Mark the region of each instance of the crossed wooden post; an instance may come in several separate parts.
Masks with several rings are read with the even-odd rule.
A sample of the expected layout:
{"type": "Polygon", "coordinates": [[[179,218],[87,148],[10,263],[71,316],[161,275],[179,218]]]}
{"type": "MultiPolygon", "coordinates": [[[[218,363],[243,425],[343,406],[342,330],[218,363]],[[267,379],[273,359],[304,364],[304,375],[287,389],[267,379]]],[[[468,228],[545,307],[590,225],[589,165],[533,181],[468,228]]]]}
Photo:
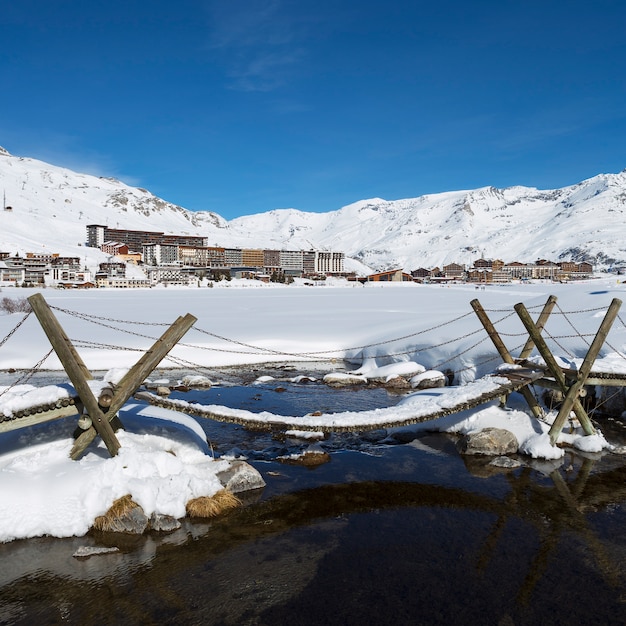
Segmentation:
{"type": "Polygon", "coordinates": [[[580,367],[576,373],[574,381],[569,385],[564,373],[557,363],[542,336],[540,331],[535,325],[523,304],[519,303],[514,307],[517,313],[561,390],[565,395],[557,416],[553,423],[549,432],[551,444],[555,444],[569,414],[573,409],[586,435],[592,435],[596,432],[586,412],[578,399],[579,393],[589,376],[596,358],[620,309],[622,301],[616,298],[613,299],[580,367]]]}
{"type": "MultiPolygon", "coordinates": [[[[514,308],[528,333],[529,337],[517,360],[512,357],[478,300],[473,300],[471,304],[494,344],[504,362],[510,364],[518,363],[528,358],[534,347],[538,350],[554,380],[552,381],[545,377],[536,381],[538,385],[559,389],[564,395],[563,402],[549,432],[551,444],[555,444],[569,414],[573,410],[586,435],[592,435],[596,432],[585,410],[578,399],[579,393],[589,377],[596,358],[623,303],[617,298],[613,299],[579,369],[573,372],[568,378],[552,354],[541,333],[556,302],[556,297],[550,295],[536,323],[532,319],[524,305],[520,302],[514,308]]],[[[527,387],[523,387],[521,391],[535,416],[540,418],[542,412],[535,398],[527,387]]]]}
{"type": "Polygon", "coordinates": [[[97,400],[88,383],[93,377],[41,294],[36,294],[27,298],[30,304],[78,395],[91,422],[85,430],[76,439],[70,454],[71,459],[77,459],[97,435],[101,436],[110,454],[115,457],[120,447],[111,422],[114,422],[117,427],[121,427],[117,413],[146,378],[157,366],[195,322],[197,318],[190,314],[178,318],[126,374],[118,384],[104,390],[97,400]]]}

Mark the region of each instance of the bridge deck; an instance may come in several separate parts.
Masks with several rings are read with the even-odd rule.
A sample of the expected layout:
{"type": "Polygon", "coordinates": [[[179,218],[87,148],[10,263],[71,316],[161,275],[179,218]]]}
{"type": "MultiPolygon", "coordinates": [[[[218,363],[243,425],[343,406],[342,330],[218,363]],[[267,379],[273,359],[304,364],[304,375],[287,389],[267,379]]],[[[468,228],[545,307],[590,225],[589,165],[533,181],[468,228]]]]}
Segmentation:
{"type": "MultiPolygon", "coordinates": [[[[351,412],[296,417],[276,415],[266,413],[258,414],[216,405],[207,406],[164,398],[145,391],[135,392],[135,398],[153,405],[212,420],[239,424],[253,429],[272,430],[294,429],[327,432],[354,431],[400,426],[427,421],[476,407],[507,395],[533,383],[543,386],[549,386],[553,384],[546,372],[533,366],[517,368],[490,375],[461,387],[447,387],[414,393],[413,398],[408,407],[395,407],[357,413],[351,412]],[[485,381],[492,381],[492,385],[485,387],[485,381]]],[[[79,397],[75,395],[44,405],[28,407],[0,416],[0,433],[22,428],[82,413],[82,408],[79,397]]],[[[626,374],[593,373],[587,380],[588,384],[626,386],[626,374]]]]}
{"type": "Polygon", "coordinates": [[[415,392],[411,397],[411,402],[398,406],[367,411],[298,416],[285,416],[266,413],[256,413],[214,405],[208,406],[160,397],[148,392],[139,392],[133,397],[157,406],[216,421],[239,424],[254,430],[300,430],[326,432],[351,432],[403,426],[427,421],[476,407],[500,398],[533,382],[542,376],[541,372],[516,370],[502,375],[488,376],[460,387],[446,387],[415,392]]]}

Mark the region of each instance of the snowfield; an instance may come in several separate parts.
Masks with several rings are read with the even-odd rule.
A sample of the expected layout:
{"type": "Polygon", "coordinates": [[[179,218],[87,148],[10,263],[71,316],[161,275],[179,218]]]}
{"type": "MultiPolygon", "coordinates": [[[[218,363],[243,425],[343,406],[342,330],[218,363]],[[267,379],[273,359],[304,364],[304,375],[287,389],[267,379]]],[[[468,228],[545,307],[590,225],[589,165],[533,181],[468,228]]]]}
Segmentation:
{"type": "MultiPolygon", "coordinates": [[[[556,339],[552,349],[565,364],[579,366],[612,298],[622,299],[626,289],[613,275],[574,286],[544,283],[495,286],[480,291],[468,285],[437,286],[402,284],[351,286],[336,280],[322,287],[277,286],[234,281],[211,288],[177,289],[64,291],[48,289],[41,292],[90,370],[116,377],[131,366],[177,317],[190,312],[199,319],[162,365],[195,375],[200,368],[277,361],[334,361],[333,369],[345,360],[347,374],[386,380],[398,374],[410,378],[441,372],[454,379],[454,393],[463,395],[464,385],[496,370],[501,362],[469,303],[478,298],[513,354],[526,340],[525,332],[512,307],[522,301],[535,318],[549,295],[557,295],[558,305],[547,324],[545,334],[556,339]]],[[[122,452],[110,459],[102,442],[79,461],[68,460],[71,439],[54,439],[54,425],[40,441],[27,429],[0,436],[0,541],[48,534],[56,536],[84,535],[96,515],[103,514],[115,499],[128,493],[148,511],[181,516],[188,498],[215,493],[221,487],[215,476],[228,461],[208,457],[203,432],[191,417],[130,403],[122,411],[149,419],[170,421],[181,435],[166,437],[120,433],[122,452]]],[[[413,427],[464,434],[492,426],[508,429],[516,436],[522,452],[534,458],[561,459],[563,448],[551,446],[547,434],[550,419],[541,423],[530,416],[521,402],[506,410],[490,404],[413,427]]],[[[51,347],[34,315],[0,314],[0,371],[16,370],[15,378],[45,357],[51,347]]],[[[626,326],[618,315],[594,369],[626,374],[626,326]]],[[[62,386],[36,388],[26,382],[16,387],[0,387],[0,413],[8,413],[25,402],[43,401],[69,392],[62,386]]],[[[559,443],[597,454],[612,447],[601,434],[584,438],[579,430],[562,434],[559,443]]],[[[419,411],[420,395],[409,395],[393,410],[401,412],[419,411]]],[[[429,402],[444,407],[453,388],[429,392],[429,402]]],[[[23,298],[33,294],[32,290],[3,288],[2,297],[23,298]]],[[[59,361],[53,353],[42,364],[43,369],[60,370],[59,361]]],[[[318,419],[334,420],[340,416],[327,415],[318,419]]]]}

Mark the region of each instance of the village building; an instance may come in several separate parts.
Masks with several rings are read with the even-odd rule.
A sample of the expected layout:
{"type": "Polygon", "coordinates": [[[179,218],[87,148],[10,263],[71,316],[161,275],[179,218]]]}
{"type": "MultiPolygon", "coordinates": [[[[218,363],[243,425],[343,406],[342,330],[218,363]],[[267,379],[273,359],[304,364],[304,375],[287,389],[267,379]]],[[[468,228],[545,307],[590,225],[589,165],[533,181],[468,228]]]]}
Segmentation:
{"type": "Polygon", "coordinates": [[[153,286],[148,279],[102,276],[98,275],[95,280],[96,287],[101,288],[147,288],[153,286]]]}
{"type": "Polygon", "coordinates": [[[419,268],[412,271],[411,275],[414,280],[418,282],[424,282],[428,280],[431,276],[432,271],[425,268],[419,268]]]}
{"type": "Polygon", "coordinates": [[[22,260],[16,261],[15,259],[8,257],[4,257],[0,262],[0,283],[22,285],[25,281],[25,270],[22,260]]]}
{"type": "Polygon", "coordinates": [[[466,276],[466,281],[473,283],[480,283],[485,284],[494,282],[493,270],[489,267],[473,267],[468,270],[466,276]]]}
{"type": "Polygon", "coordinates": [[[394,269],[375,273],[369,275],[360,282],[412,282],[413,278],[410,274],[405,272],[401,269],[394,269]]]}
{"type": "Polygon", "coordinates": [[[304,270],[303,257],[304,259],[303,251],[299,250],[280,250],[280,266],[285,274],[294,277],[298,277],[302,276],[304,270]]]}
{"type": "Polygon", "coordinates": [[[241,249],[225,248],[224,253],[225,267],[238,267],[243,265],[243,255],[241,249]]]}
{"type": "Polygon", "coordinates": [[[447,265],[443,266],[443,272],[444,276],[448,279],[455,280],[463,280],[465,277],[466,270],[465,266],[456,263],[452,263],[447,265]]]}
{"type": "Polygon", "coordinates": [[[197,279],[193,273],[179,265],[172,266],[159,266],[146,268],[147,280],[148,286],[153,286],[158,284],[169,285],[175,285],[188,286],[191,284],[197,284],[197,279]]]}
{"type": "Polygon", "coordinates": [[[108,241],[103,243],[99,248],[106,254],[113,256],[125,254],[128,254],[130,250],[127,244],[121,242],[115,241],[108,241]]]}
{"type": "Polygon", "coordinates": [[[170,265],[177,264],[179,261],[179,247],[174,245],[154,244],[147,244],[142,246],[142,254],[144,263],[151,266],[170,265]]]}
{"type": "Polygon", "coordinates": [[[80,260],[78,257],[55,257],[50,264],[50,271],[49,276],[52,283],[79,283],[92,282],[92,276],[90,271],[81,267],[80,260]]]}
{"type": "Polygon", "coordinates": [[[257,270],[261,271],[264,265],[264,253],[263,249],[249,249],[245,248],[247,249],[242,249],[242,266],[257,268],[257,270]]]}
{"type": "Polygon", "coordinates": [[[525,280],[531,279],[533,276],[533,272],[532,267],[527,264],[516,261],[509,263],[505,264],[503,268],[509,275],[512,279],[525,280]]]}
{"type": "Polygon", "coordinates": [[[222,268],[226,267],[225,254],[224,248],[218,247],[182,246],[178,246],[178,261],[181,265],[193,267],[212,268],[222,268]]]}
{"type": "Polygon", "coordinates": [[[153,243],[157,244],[170,245],[207,246],[207,238],[199,236],[171,235],[161,232],[137,230],[113,229],[103,225],[87,225],[87,246],[99,248],[107,241],[115,241],[127,244],[131,250],[141,250],[143,245],[153,243]]]}
{"type": "Polygon", "coordinates": [[[280,261],[280,250],[267,250],[267,249],[263,251],[263,272],[270,276],[278,274],[282,274],[282,269],[280,261]]]}

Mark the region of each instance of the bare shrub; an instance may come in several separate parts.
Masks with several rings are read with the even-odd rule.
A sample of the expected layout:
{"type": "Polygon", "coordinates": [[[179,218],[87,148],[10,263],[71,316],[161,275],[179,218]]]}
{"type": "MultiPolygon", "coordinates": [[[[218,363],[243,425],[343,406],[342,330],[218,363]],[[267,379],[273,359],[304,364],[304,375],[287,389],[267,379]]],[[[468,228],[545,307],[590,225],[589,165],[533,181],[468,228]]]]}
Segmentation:
{"type": "Polygon", "coordinates": [[[16,299],[5,297],[0,301],[0,310],[4,311],[4,312],[9,314],[22,312],[26,313],[31,311],[31,306],[26,298],[16,298],[16,299]]]}

